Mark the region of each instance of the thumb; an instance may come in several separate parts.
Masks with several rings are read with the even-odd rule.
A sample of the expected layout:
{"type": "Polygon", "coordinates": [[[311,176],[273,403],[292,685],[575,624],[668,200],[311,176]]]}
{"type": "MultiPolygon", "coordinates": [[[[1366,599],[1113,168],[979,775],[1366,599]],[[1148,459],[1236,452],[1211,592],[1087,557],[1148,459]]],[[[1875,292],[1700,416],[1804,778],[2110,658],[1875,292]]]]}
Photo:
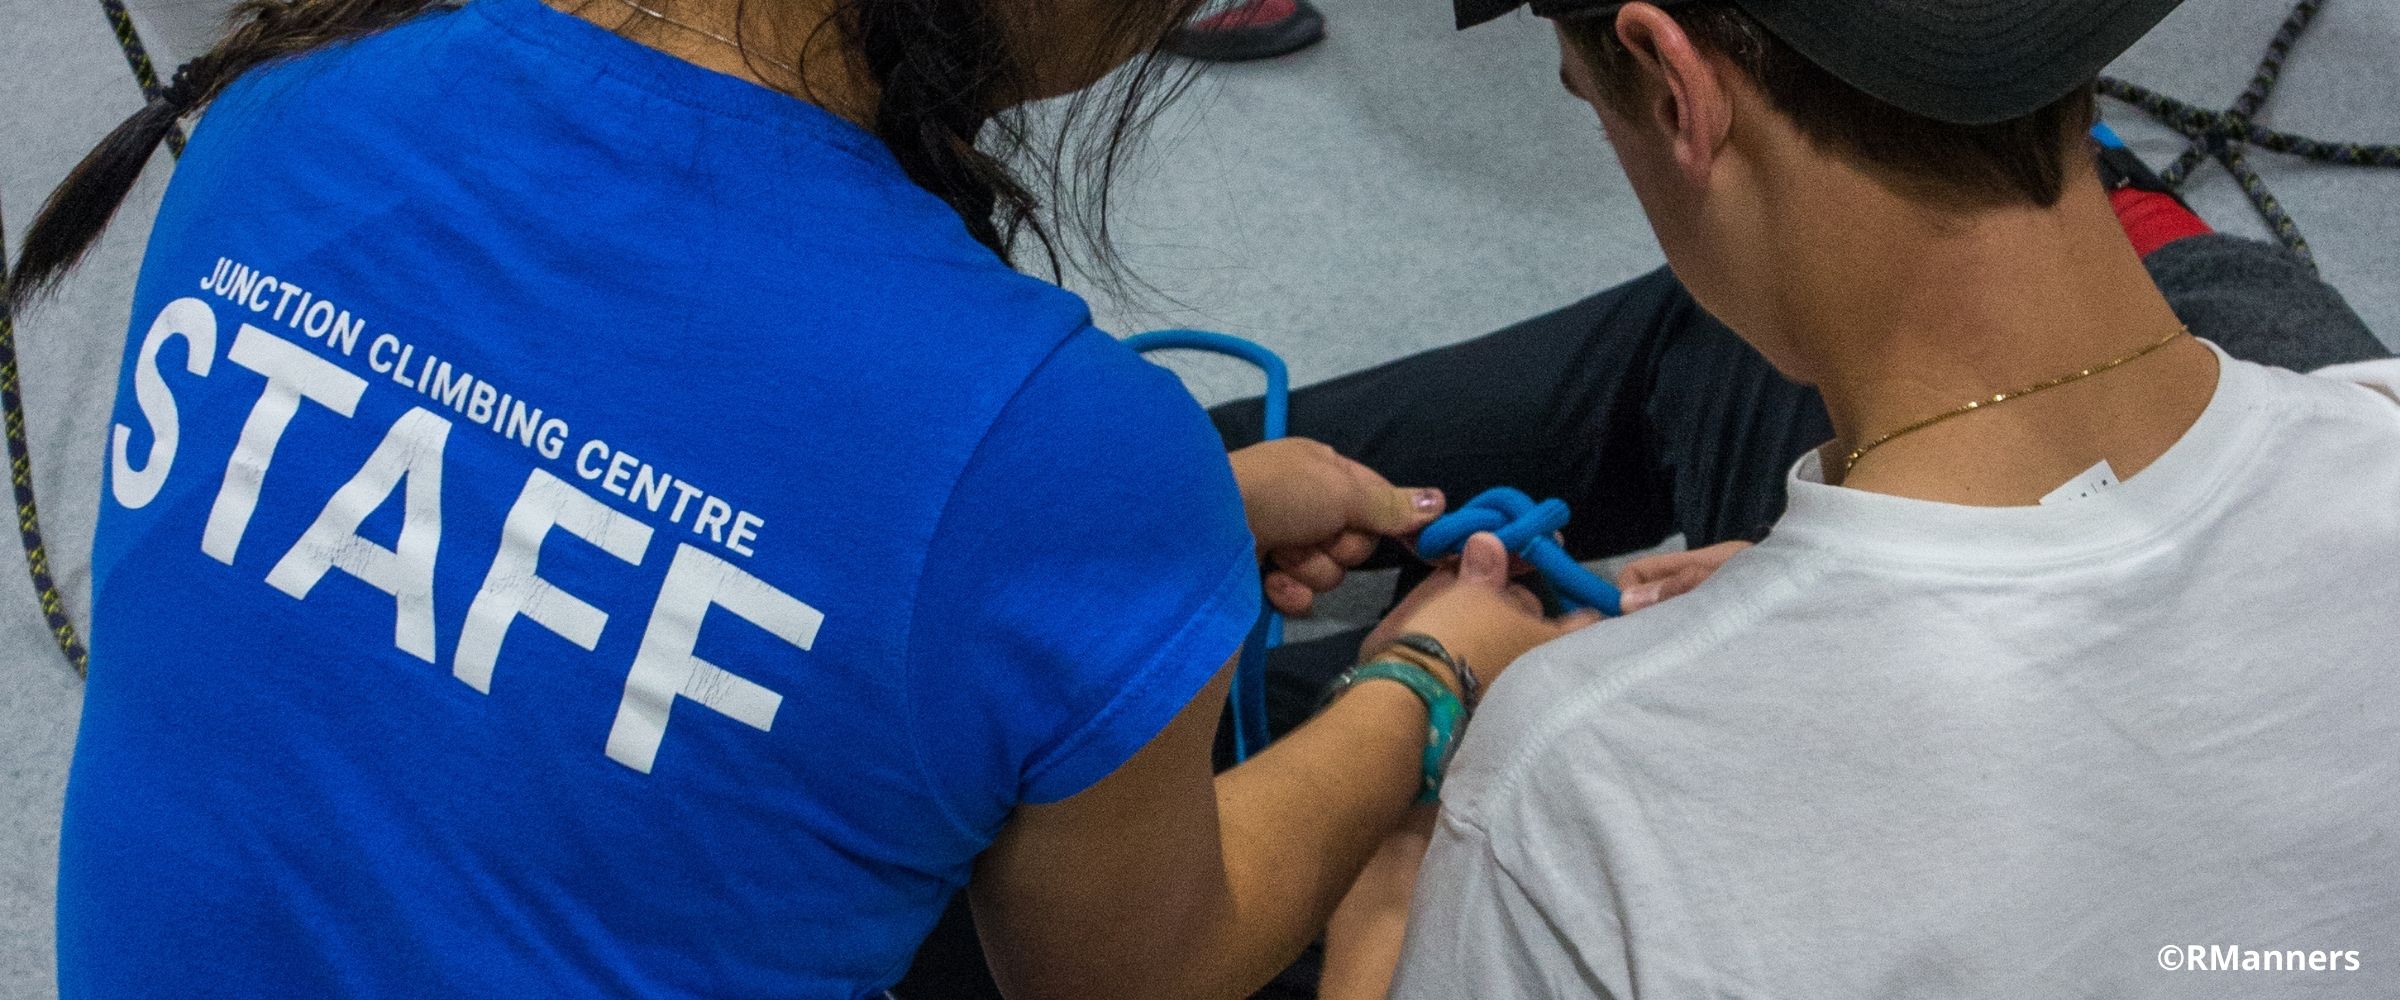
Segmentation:
{"type": "Polygon", "coordinates": [[[1509,578],[1509,554],[1504,545],[1496,535],[1486,532],[1471,536],[1463,548],[1459,571],[1461,581],[1497,589],[1507,585],[1509,578]]]}
{"type": "Polygon", "coordinates": [[[1354,493],[1354,507],[1346,527],[1388,537],[1401,537],[1411,535],[1442,515],[1446,509],[1446,499],[1439,489],[1393,487],[1376,474],[1362,466],[1360,470],[1361,489],[1354,493]]]}

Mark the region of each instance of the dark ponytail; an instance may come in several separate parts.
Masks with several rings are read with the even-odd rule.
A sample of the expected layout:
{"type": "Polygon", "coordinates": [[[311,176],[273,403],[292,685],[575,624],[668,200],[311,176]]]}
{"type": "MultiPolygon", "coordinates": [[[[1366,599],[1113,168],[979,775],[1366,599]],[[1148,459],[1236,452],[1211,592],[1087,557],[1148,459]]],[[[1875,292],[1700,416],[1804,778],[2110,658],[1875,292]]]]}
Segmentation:
{"type": "Polygon", "coordinates": [[[879,99],[872,127],[914,181],[950,204],[964,219],[972,236],[1005,256],[1010,238],[1032,196],[994,156],[977,148],[976,139],[992,115],[988,91],[1016,83],[1014,69],[1001,41],[1001,29],[982,0],[865,0],[853,4],[848,13],[861,63],[876,83],[879,99]],[[1011,209],[1006,223],[996,218],[1004,201],[1011,209]],[[946,31],[926,30],[936,25],[952,28],[946,31]]]}
{"type": "Polygon", "coordinates": [[[447,0],[241,0],[227,17],[232,28],[212,50],[177,69],[168,85],[116,128],[79,163],[43,205],[27,233],[22,254],[7,285],[6,309],[13,311],[52,289],[90,250],[161,143],[184,116],[202,108],[242,73],[266,62],[384,30],[432,8],[451,5],[447,0]]]}

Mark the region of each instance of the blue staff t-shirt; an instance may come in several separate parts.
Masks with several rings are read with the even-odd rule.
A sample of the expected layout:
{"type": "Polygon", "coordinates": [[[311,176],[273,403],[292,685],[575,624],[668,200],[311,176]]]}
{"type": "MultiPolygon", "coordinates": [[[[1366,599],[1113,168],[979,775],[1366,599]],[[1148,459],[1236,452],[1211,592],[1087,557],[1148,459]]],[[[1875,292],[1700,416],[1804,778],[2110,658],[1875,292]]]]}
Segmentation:
{"type": "Polygon", "coordinates": [[[1258,569],[1222,445],[1181,385],[1095,329],[1076,297],[1010,270],[866,133],[813,107],[639,46],[531,0],[483,0],[246,77],[207,114],[173,179],[138,287],[108,453],[95,560],[93,663],[64,822],[59,893],[60,976],[65,997],[859,997],[888,986],[1015,806],[1070,797],[1104,777],[1155,736],[1232,654],[1259,609],[1258,569]]]}

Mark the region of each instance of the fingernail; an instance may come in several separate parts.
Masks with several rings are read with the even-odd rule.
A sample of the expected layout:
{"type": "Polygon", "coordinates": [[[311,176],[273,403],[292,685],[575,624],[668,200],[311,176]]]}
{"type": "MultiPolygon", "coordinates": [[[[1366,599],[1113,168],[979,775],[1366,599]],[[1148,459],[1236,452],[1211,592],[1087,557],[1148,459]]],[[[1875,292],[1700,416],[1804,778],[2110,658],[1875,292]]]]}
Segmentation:
{"type": "Polygon", "coordinates": [[[1445,509],[1445,496],[1439,489],[1421,489],[1414,492],[1412,499],[1413,508],[1420,512],[1438,512],[1445,509]]]}
{"type": "Polygon", "coordinates": [[[1661,584],[1647,584],[1624,591],[1621,596],[1621,607],[1625,612],[1630,613],[1656,604],[1660,600],[1661,584]]]}

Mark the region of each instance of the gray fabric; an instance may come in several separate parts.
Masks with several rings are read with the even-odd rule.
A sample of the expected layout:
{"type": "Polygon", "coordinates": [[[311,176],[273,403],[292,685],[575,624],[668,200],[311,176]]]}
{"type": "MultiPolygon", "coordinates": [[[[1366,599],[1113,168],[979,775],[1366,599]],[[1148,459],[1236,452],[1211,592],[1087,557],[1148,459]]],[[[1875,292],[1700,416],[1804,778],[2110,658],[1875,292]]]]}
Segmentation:
{"type": "Polygon", "coordinates": [[[2218,343],[2239,358],[2299,371],[2310,371],[2331,365],[2393,356],[2337,291],[2322,281],[2308,266],[2276,245],[2219,234],[2188,238],[2168,244],[2145,259],[2152,276],[2187,325],[2218,343]]]}

